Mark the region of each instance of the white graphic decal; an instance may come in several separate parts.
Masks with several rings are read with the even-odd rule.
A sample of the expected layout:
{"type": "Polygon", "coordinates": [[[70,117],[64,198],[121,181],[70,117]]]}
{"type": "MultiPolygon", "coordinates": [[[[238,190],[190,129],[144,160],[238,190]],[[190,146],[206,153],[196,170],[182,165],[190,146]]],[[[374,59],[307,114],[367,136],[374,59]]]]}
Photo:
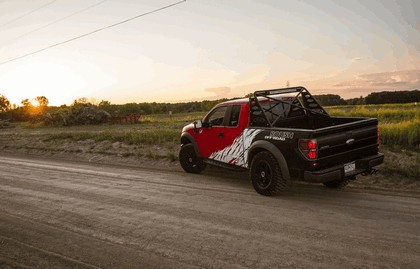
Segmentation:
{"type": "Polygon", "coordinates": [[[294,133],[292,132],[274,131],[272,131],[271,130],[270,135],[264,137],[264,139],[269,140],[274,140],[285,141],[287,139],[293,139],[294,135],[294,133]]]}
{"type": "Polygon", "coordinates": [[[213,153],[208,158],[215,160],[234,165],[238,166],[247,167],[247,157],[249,148],[252,142],[256,135],[263,131],[262,129],[245,129],[233,142],[231,145],[223,149],[213,153]]]}

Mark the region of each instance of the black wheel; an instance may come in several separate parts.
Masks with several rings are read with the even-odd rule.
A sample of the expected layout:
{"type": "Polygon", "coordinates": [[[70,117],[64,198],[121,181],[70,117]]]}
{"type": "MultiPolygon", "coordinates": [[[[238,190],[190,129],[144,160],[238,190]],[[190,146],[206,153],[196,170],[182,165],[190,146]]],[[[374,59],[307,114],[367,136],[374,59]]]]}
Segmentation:
{"type": "Polygon", "coordinates": [[[326,187],[333,189],[340,189],[345,187],[350,181],[355,179],[355,177],[353,178],[349,178],[339,179],[323,183],[326,187]]]}
{"type": "Polygon", "coordinates": [[[251,179],[253,186],[257,193],[267,196],[271,196],[279,193],[279,192],[287,187],[287,181],[283,178],[280,166],[277,160],[269,151],[263,151],[256,154],[253,158],[251,164],[251,169],[250,173],[251,179]]]}
{"type": "Polygon", "coordinates": [[[191,173],[195,173],[197,174],[204,170],[205,166],[205,164],[201,158],[197,156],[193,145],[191,144],[186,144],[181,147],[179,154],[179,159],[181,166],[186,172],[191,173]]]}

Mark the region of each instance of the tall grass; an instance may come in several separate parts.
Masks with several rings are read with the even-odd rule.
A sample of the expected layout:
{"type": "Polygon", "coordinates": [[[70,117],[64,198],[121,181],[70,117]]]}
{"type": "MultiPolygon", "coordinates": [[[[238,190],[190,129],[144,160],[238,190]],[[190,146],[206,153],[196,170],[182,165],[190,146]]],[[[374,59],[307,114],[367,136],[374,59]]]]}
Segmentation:
{"type": "MultiPolygon", "coordinates": [[[[192,121],[203,118],[206,113],[183,113],[170,116],[166,114],[146,116],[142,118],[138,124],[120,124],[86,125],[62,127],[18,125],[12,129],[3,129],[0,135],[0,149],[8,147],[17,149],[34,147],[32,143],[14,143],[9,141],[38,141],[42,140],[47,143],[38,144],[34,149],[45,148],[49,150],[55,150],[62,140],[79,141],[91,140],[96,142],[107,141],[138,145],[148,145],[152,147],[138,147],[140,153],[151,158],[161,158],[153,149],[155,144],[168,150],[166,157],[173,161],[177,159],[177,151],[182,127],[192,121]],[[48,143],[48,141],[57,141],[57,143],[48,143]]],[[[379,119],[379,125],[381,133],[381,144],[385,145],[381,150],[386,154],[385,163],[380,169],[389,174],[394,173],[419,179],[420,141],[420,112],[417,104],[397,105],[351,106],[327,107],[328,112],[333,116],[362,117],[375,117],[379,119]]],[[[82,151],[78,148],[70,149],[65,151],[82,151]]],[[[110,154],[106,149],[103,154],[110,154]]],[[[122,154],[133,154],[128,152],[122,154]]]]}
{"type": "Polygon", "coordinates": [[[165,124],[174,123],[188,123],[196,120],[201,119],[204,117],[205,113],[201,112],[193,112],[189,113],[179,113],[171,115],[165,114],[159,114],[142,116],[139,121],[141,122],[139,123],[167,123],[165,124]]]}
{"type": "Polygon", "coordinates": [[[397,104],[375,105],[336,106],[326,108],[330,115],[335,116],[362,117],[371,117],[378,118],[382,144],[390,146],[395,146],[408,149],[420,150],[420,107],[416,102],[411,104],[397,104]]]}
{"type": "Polygon", "coordinates": [[[149,145],[156,144],[160,144],[168,142],[175,143],[173,142],[178,142],[180,135],[180,130],[159,130],[155,130],[133,131],[133,130],[125,132],[108,131],[98,132],[69,132],[57,133],[49,134],[45,136],[44,141],[46,142],[54,140],[59,140],[70,139],[75,141],[79,141],[91,139],[97,142],[103,141],[107,140],[113,142],[123,142],[129,144],[145,144],[149,145]]]}
{"type": "Polygon", "coordinates": [[[416,120],[404,121],[397,123],[380,123],[381,143],[388,145],[397,145],[403,148],[412,149],[419,149],[420,143],[420,119],[414,119],[416,120]]]}
{"type": "Polygon", "coordinates": [[[144,144],[149,145],[167,143],[179,143],[182,127],[195,120],[202,118],[205,113],[185,113],[175,114],[171,116],[167,114],[160,114],[147,116],[143,116],[137,124],[126,124],[91,126],[74,126],[62,128],[57,127],[53,128],[52,127],[44,128],[44,141],[60,140],[69,139],[75,141],[79,141],[91,139],[98,142],[107,140],[113,142],[121,142],[129,144],[144,144]]]}
{"type": "MultiPolygon", "coordinates": [[[[145,116],[141,118],[138,124],[109,125],[101,126],[86,126],[59,128],[54,129],[49,135],[46,135],[45,140],[56,140],[63,139],[82,140],[91,139],[95,141],[101,141],[108,140],[114,142],[124,142],[128,144],[156,144],[168,142],[173,142],[178,143],[180,134],[182,127],[188,123],[203,117],[205,113],[200,112],[196,113],[183,113],[170,116],[166,114],[145,116]]],[[[358,117],[373,117],[378,118],[381,135],[381,143],[390,146],[395,146],[407,149],[420,149],[420,109],[418,105],[412,104],[363,105],[349,106],[335,106],[326,108],[330,115],[335,116],[358,117]]]]}
{"type": "Polygon", "coordinates": [[[341,107],[337,106],[331,107],[327,107],[328,114],[335,116],[364,117],[373,117],[378,118],[380,122],[398,122],[410,120],[419,119],[420,117],[420,107],[414,104],[410,104],[406,105],[400,105],[397,108],[396,105],[383,105],[383,107],[377,105],[373,106],[364,105],[354,106],[345,106],[341,107]]]}

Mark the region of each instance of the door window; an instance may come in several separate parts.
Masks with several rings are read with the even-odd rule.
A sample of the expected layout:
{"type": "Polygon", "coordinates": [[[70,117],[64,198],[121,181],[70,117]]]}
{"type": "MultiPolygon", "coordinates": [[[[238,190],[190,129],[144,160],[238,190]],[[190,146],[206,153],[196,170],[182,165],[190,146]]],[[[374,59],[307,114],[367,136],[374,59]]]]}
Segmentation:
{"type": "Polygon", "coordinates": [[[212,126],[222,126],[224,121],[225,114],[226,114],[227,107],[225,105],[224,107],[220,107],[215,109],[208,118],[208,123],[212,126]]]}
{"type": "Polygon", "coordinates": [[[230,126],[234,127],[238,125],[239,118],[241,109],[241,106],[237,105],[233,106],[232,106],[231,110],[230,117],[228,124],[228,126],[230,126]]]}

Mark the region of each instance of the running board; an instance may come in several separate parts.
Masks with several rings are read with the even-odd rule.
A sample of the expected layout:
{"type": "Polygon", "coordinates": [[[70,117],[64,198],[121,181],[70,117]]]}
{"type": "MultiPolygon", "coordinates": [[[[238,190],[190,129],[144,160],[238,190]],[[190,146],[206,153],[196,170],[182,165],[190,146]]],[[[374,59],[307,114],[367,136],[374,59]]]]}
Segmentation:
{"type": "Polygon", "coordinates": [[[203,162],[209,165],[216,166],[231,170],[236,171],[245,171],[248,169],[240,167],[233,165],[232,165],[222,162],[209,159],[204,159],[203,162]]]}

